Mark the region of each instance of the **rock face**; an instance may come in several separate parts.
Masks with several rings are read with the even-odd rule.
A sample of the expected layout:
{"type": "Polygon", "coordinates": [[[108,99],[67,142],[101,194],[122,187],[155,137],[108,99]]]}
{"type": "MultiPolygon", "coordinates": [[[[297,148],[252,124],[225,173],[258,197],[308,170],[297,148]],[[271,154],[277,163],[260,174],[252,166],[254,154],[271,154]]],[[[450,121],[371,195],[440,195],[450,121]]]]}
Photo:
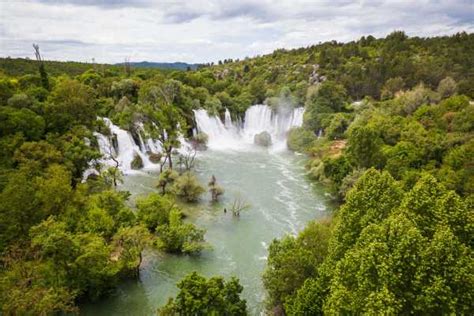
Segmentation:
{"type": "Polygon", "coordinates": [[[266,131],[264,131],[260,133],[255,135],[254,138],[254,143],[257,145],[265,147],[269,147],[272,143],[271,135],[266,131]]]}

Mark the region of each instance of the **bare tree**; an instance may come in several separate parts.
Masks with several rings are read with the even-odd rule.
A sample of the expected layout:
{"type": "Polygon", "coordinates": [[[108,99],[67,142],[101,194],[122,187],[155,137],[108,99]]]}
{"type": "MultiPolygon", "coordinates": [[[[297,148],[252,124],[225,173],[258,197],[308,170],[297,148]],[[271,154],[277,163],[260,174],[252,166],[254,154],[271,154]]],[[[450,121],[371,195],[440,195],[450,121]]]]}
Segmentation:
{"type": "Polygon", "coordinates": [[[179,154],[179,164],[184,167],[184,171],[189,171],[194,168],[196,160],[195,160],[197,153],[196,149],[191,146],[187,146],[186,145],[184,153],[179,154]]]}
{"type": "Polygon", "coordinates": [[[239,217],[241,212],[249,209],[250,208],[250,204],[249,204],[245,201],[244,201],[240,195],[237,195],[234,199],[230,208],[231,211],[233,215],[239,217]]]}
{"type": "Polygon", "coordinates": [[[127,77],[130,77],[131,73],[131,68],[130,57],[126,57],[124,61],[124,70],[126,74],[127,77]]]}
{"type": "Polygon", "coordinates": [[[35,53],[36,60],[39,62],[39,70],[41,81],[42,87],[46,89],[47,90],[49,90],[49,81],[48,76],[46,72],[43,60],[40,53],[39,45],[37,44],[33,44],[33,46],[35,53]]]}

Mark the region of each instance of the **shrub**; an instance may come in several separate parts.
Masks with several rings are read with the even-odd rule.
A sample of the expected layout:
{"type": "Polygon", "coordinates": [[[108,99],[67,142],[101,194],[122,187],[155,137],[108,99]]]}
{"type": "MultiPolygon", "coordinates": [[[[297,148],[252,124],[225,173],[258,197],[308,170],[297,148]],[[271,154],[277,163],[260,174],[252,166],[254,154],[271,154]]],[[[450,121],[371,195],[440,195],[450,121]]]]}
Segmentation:
{"type": "Polygon", "coordinates": [[[201,194],[205,192],[205,189],[201,185],[195,175],[190,172],[187,172],[177,178],[173,186],[173,190],[176,195],[187,202],[195,202],[199,199],[201,194]]]}

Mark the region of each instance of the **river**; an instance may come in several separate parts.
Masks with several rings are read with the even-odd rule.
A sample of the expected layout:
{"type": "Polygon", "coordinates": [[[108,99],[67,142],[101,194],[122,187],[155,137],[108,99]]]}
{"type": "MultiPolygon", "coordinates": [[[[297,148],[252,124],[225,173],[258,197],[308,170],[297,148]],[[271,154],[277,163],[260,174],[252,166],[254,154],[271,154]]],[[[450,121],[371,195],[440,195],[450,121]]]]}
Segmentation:
{"type": "MultiPolygon", "coordinates": [[[[251,315],[259,315],[264,309],[265,293],[261,278],[266,262],[268,246],[274,238],[279,238],[286,234],[295,234],[304,228],[307,222],[327,216],[330,211],[330,200],[322,186],[310,182],[305,175],[305,157],[286,151],[286,134],[289,128],[301,125],[303,110],[297,109],[284,115],[273,115],[268,107],[260,105],[249,108],[243,125],[233,124],[227,111],[225,123],[201,110],[195,112],[198,129],[209,136],[209,150],[198,153],[195,171],[201,183],[206,184],[214,174],[218,183],[225,191],[219,203],[213,204],[207,192],[199,203],[187,209],[188,220],[207,230],[205,237],[213,249],[205,250],[200,256],[181,256],[164,254],[151,250],[145,252],[138,280],[123,281],[111,295],[97,302],[81,305],[81,315],[156,315],[156,310],[177,293],[176,283],[190,272],[196,271],[206,276],[220,275],[225,277],[236,276],[244,288],[242,295],[247,301],[248,310],[251,315]],[[273,144],[269,149],[252,145],[253,135],[262,131],[269,131],[272,136],[273,144]],[[237,218],[229,212],[224,213],[224,208],[229,209],[231,204],[237,197],[251,206],[237,218]]],[[[126,167],[124,181],[119,189],[131,192],[131,205],[138,196],[157,191],[155,187],[158,176],[156,169],[135,172],[126,167]]],[[[118,134],[118,157],[127,167],[133,154],[144,148],[144,144],[135,144],[129,134],[111,125],[118,134]]],[[[108,142],[103,135],[98,135],[103,144],[108,142]]],[[[104,151],[109,147],[104,145],[104,151]]]]}
{"type": "MultiPolygon", "coordinates": [[[[111,296],[95,303],[82,306],[82,315],[156,315],[156,309],[166,303],[167,299],[177,293],[176,282],[194,270],[207,276],[220,275],[227,277],[237,276],[244,288],[243,296],[247,301],[250,314],[257,315],[263,310],[264,291],[261,278],[266,263],[267,247],[274,238],[280,237],[287,233],[294,234],[302,229],[308,221],[326,216],[329,209],[329,200],[322,187],[310,183],[305,177],[304,158],[288,152],[273,153],[266,150],[255,149],[248,151],[217,151],[209,150],[199,155],[196,170],[201,181],[206,184],[213,173],[225,191],[220,203],[214,205],[210,203],[210,195],[206,194],[188,219],[200,227],[207,229],[206,238],[213,250],[205,251],[197,257],[158,254],[157,252],[147,251],[137,280],[123,282],[111,296]],[[224,213],[223,209],[231,204],[235,197],[240,197],[249,204],[250,208],[242,213],[240,217],[234,217],[230,212],[224,213]]],[[[156,174],[139,173],[126,176],[125,181],[121,189],[130,191],[133,198],[142,194],[155,191],[156,174]]]]}

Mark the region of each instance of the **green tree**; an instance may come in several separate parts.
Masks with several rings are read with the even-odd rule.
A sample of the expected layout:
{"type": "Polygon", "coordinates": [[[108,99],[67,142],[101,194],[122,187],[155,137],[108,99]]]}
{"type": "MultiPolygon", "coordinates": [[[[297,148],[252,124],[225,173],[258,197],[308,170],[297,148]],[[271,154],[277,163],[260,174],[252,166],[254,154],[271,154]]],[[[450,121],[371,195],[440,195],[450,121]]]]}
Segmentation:
{"type": "Polygon", "coordinates": [[[382,165],[383,161],[383,156],[381,151],[381,147],[383,143],[382,139],[380,137],[380,132],[370,125],[357,125],[351,127],[348,132],[347,153],[350,159],[359,167],[363,168],[378,167],[382,165]]]}
{"type": "Polygon", "coordinates": [[[222,277],[214,277],[207,279],[194,272],[181,279],[177,286],[180,290],[175,299],[170,298],[167,304],[158,310],[159,315],[230,315],[247,315],[246,306],[246,301],[240,298],[243,288],[235,277],[226,282],[222,277]]]}
{"type": "Polygon", "coordinates": [[[137,207],[137,216],[138,220],[142,222],[150,231],[154,231],[158,226],[169,224],[169,218],[171,210],[178,210],[178,209],[175,203],[170,197],[164,196],[155,193],[151,193],[145,197],[137,199],[136,203],[137,207]]]}
{"type": "Polygon", "coordinates": [[[63,133],[75,125],[84,125],[88,127],[92,127],[96,119],[95,108],[96,110],[96,102],[93,89],[75,80],[65,79],[57,83],[50,95],[45,110],[45,115],[47,119],[47,129],[53,131],[63,133]]]}
{"type": "Polygon", "coordinates": [[[181,198],[187,202],[196,202],[205,191],[204,187],[200,184],[198,180],[194,174],[190,172],[187,172],[182,175],[176,179],[173,185],[173,191],[175,195],[181,198]]]}
{"type": "Polygon", "coordinates": [[[171,253],[197,254],[207,246],[204,239],[205,230],[198,228],[192,224],[188,223],[183,223],[181,219],[182,215],[180,211],[176,209],[170,211],[168,224],[161,225],[156,228],[156,233],[158,238],[157,242],[158,248],[171,253]]]}

